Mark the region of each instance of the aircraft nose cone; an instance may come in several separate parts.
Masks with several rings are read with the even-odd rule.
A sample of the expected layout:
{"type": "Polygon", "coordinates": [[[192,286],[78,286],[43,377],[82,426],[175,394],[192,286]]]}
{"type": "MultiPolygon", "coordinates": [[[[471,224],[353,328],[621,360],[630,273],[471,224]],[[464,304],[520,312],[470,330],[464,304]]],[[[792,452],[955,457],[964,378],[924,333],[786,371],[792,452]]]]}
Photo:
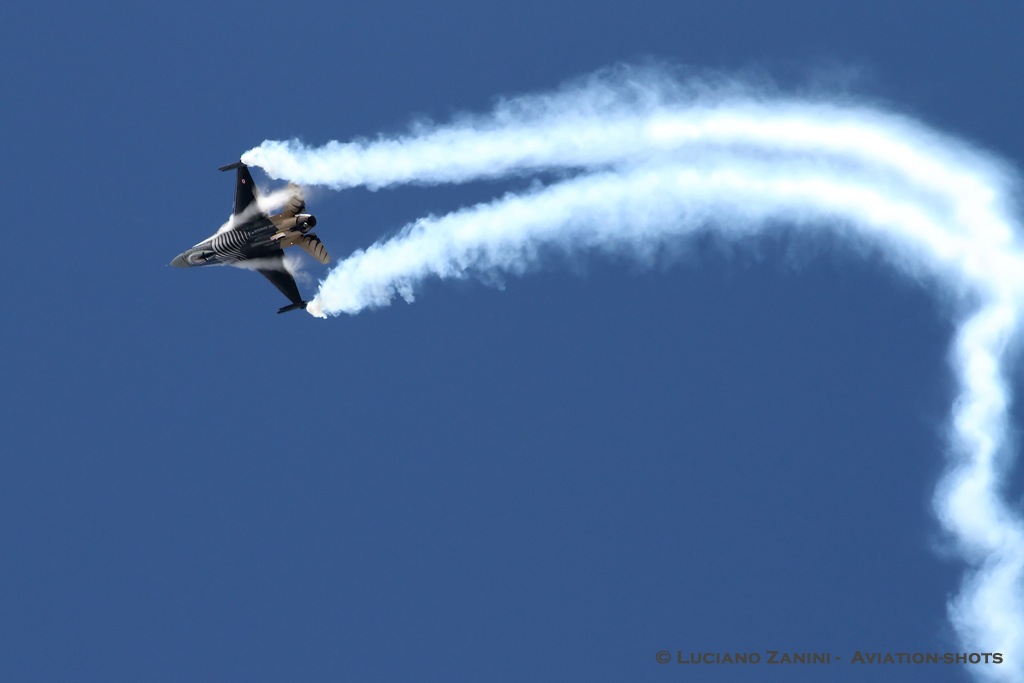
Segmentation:
{"type": "Polygon", "coordinates": [[[180,254],[171,261],[169,265],[181,268],[188,267],[188,264],[185,259],[185,253],[180,254]]]}

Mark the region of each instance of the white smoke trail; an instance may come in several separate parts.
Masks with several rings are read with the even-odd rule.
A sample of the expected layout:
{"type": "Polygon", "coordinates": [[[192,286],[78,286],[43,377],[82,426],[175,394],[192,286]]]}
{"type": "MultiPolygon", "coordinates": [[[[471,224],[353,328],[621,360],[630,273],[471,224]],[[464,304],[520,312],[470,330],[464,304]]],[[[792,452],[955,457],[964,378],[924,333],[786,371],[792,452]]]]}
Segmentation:
{"type": "Polygon", "coordinates": [[[648,259],[661,245],[682,243],[690,233],[711,232],[733,240],[785,225],[802,234],[828,229],[877,252],[905,275],[926,279],[961,304],[962,318],[950,359],[960,388],[952,416],[948,467],[934,499],[936,514],[969,566],[960,594],[949,603],[949,614],[966,652],[1003,652],[1004,665],[972,668],[980,677],[1024,682],[1024,523],[999,495],[1013,455],[1007,442],[1008,350],[1020,330],[1024,285],[1024,256],[1011,203],[1016,177],[997,160],[913,121],[869,108],[829,104],[821,100],[771,99],[749,86],[674,80],[656,70],[633,72],[626,69],[571,86],[556,94],[506,101],[488,116],[463,118],[448,126],[421,126],[404,136],[308,148],[296,142],[266,142],[241,158],[277,177],[335,188],[457,182],[526,174],[546,174],[550,185],[411,224],[394,237],[352,254],[329,273],[308,310],[320,317],[388,305],[397,295],[410,302],[423,279],[524,272],[540,263],[546,254],[602,251],[648,259]]]}

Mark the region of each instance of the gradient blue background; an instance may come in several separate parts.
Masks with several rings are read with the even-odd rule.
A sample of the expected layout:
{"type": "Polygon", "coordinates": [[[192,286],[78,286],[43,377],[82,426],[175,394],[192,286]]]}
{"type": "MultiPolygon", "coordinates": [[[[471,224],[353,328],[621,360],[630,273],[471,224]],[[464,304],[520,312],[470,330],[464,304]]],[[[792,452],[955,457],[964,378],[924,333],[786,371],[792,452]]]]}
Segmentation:
{"type": "MultiPolygon", "coordinates": [[[[959,667],[685,667],[655,663],[656,650],[711,650],[918,651],[956,650],[944,603],[957,590],[962,565],[946,552],[929,503],[943,464],[943,435],[954,388],[946,362],[952,325],[941,298],[834,241],[770,238],[750,250],[696,241],[684,261],[646,272],[629,263],[601,259],[506,280],[503,291],[474,282],[428,283],[415,303],[322,322],[301,314],[273,315],[284,299],[257,275],[226,268],[181,272],[164,264],[212,232],[231,210],[232,178],[215,170],[265,139],[299,137],[310,143],[400,131],[413,119],[489,109],[496,96],[546,90],[610,64],[651,61],[766,75],[788,91],[825,83],[910,115],[1018,161],[1023,158],[1024,6],[1020,2],[608,1],[573,2],[175,3],[132,5],[42,2],[2,8],[2,185],[5,211],[0,415],[0,679],[15,681],[485,680],[500,681],[961,681],[969,678],[959,667]]],[[[330,254],[340,258],[428,212],[442,213],[504,192],[502,182],[471,186],[315,193],[309,201],[330,254]]],[[[307,295],[325,270],[307,261],[307,295]]]]}

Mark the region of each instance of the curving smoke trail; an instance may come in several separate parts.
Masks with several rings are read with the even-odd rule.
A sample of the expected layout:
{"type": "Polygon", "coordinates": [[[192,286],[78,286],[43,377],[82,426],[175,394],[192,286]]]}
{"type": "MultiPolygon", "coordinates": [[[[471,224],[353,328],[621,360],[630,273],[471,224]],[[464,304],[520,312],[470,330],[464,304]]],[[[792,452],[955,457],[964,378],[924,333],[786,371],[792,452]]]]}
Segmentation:
{"type": "Polygon", "coordinates": [[[799,233],[830,230],[877,253],[906,275],[925,279],[960,303],[961,317],[950,360],[960,388],[951,416],[947,469],[934,498],[935,512],[968,566],[961,591],[949,604],[949,614],[966,651],[1002,651],[1005,664],[974,669],[983,677],[1024,682],[1024,523],[999,492],[1014,456],[1008,443],[1008,355],[1020,329],[1024,302],[1024,252],[1012,203],[1017,176],[994,158],[909,119],[868,108],[811,99],[771,98],[749,85],[674,78],[662,71],[622,68],[572,85],[557,93],[503,101],[487,116],[465,116],[446,126],[418,126],[407,135],[308,148],[297,142],[266,142],[241,157],[275,177],[336,188],[461,182],[518,175],[540,175],[549,184],[437,217],[420,218],[391,238],[354,253],[330,271],[308,310],[322,317],[388,305],[397,295],[410,302],[422,280],[526,272],[548,253],[610,252],[648,261],[661,245],[680,243],[693,233],[712,232],[736,240],[782,226],[799,233]]]}

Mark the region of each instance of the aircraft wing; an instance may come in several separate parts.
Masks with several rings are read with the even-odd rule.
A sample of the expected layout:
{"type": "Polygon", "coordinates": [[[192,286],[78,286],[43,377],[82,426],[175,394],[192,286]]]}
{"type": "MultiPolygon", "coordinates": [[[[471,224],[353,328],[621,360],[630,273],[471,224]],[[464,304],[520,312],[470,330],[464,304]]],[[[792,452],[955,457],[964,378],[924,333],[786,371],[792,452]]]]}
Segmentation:
{"type": "MultiPolygon", "coordinates": [[[[225,171],[236,169],[236,184],[233,209],[232,213],[236,216],[243,214],[258,199],[258,191],[247,166],[240,161],[222,167],[218,170],[225,171]]],[[[258,206],[254,206],[245,216],[245,223],[261,216],[265,217],[265,213],[259,210],[258,206]]]]}
{"type": "Polygon", "coordinates": [[[303,301],[294,278],[283,266],[283,255],[280,259],[280,268],[261,268],[256,270],[262,275],[283,293],[293,304],[282,308],[277,313],[281,313],[297,309],[306,309],[307,302],[303,301]]]}

